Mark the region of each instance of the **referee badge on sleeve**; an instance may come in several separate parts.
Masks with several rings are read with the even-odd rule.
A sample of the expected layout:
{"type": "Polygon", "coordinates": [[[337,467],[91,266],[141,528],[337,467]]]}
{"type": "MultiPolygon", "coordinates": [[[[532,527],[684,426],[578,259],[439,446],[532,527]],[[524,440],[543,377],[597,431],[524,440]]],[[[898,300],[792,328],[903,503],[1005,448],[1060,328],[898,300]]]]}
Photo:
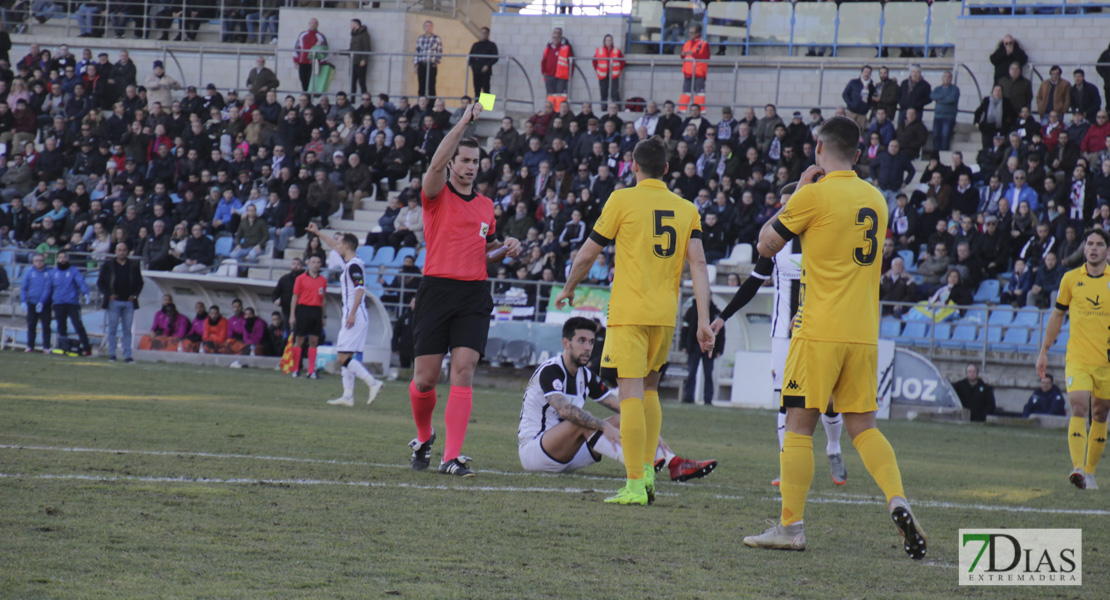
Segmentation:
{"type": "Polygon", "coordinates": [[[480,229],[480,237],[485,238],[488,236],[489,228],[489,223],[482,222],[480,229]]]}

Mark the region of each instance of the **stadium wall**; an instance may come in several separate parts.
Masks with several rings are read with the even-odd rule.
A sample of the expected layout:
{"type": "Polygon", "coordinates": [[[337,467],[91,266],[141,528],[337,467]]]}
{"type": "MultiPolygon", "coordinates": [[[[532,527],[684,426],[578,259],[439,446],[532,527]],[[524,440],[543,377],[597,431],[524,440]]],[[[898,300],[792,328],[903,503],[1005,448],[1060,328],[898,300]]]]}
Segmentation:
{"type": "MultiPolygon", "coordinates": [[[[1071,72],[1077,67],[1084,68],[1086,80],[1097,86],[1101,94],[1106,84],[1092,67],[1110,40],[1106,33],[1110,28],[1110,13],[1093,13],[1076,16],[1046,15],[1028,16],[989,16],[961,17],[957,22],[957,50],[960,62],[966,64],[975,74],[985,94],[989,92],[994,71],[989,59],[1002,37],[1009,33],[1015,37],[1029,55],[1030,65],[1036,66],[1041,76],[1047,79],[1049,65],[1058,64],[1064,69],[1064,76],[1070,83],[1072,79],[1071,72]]],[[[965,93],[961,98],[961,108],[974,109],[981,100],[965,93]]],[[[1034,75],[1031,79],[1035,91],[1042,80],[1034,75]]]]}

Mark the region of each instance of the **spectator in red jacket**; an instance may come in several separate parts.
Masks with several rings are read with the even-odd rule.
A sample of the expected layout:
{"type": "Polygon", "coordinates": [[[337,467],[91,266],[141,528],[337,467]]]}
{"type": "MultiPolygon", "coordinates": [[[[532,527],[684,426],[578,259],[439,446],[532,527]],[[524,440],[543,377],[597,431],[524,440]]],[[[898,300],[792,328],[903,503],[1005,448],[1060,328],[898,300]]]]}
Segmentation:
{"type": "Polygon", "coordinates": [[[551,102],[556,112],[567,97],[567,87],[570,77],[570,59],[573,55],[572,47],[563,37],[562,28],[557,27],[553,29],[551,42],[546,46],[541,63],[541,72],[544,78],[547,100],[551,102]]]}
{"type": "Polygon", "coordinates": [[[602,110],[607,110],[609,99],[618,104],[618,111],[621,98],[619,79],[625,65],[624,55],[620,49],[615,47],[612,35],[606,34],[603,39],[603,46],[596,50],[593,62],[593,66],[599,81],[602,110]]]}
{"type": "Polygon", "coordinates": [[[1091,125],[1081,143],[1080,149],[1090,164],[1098,164],[1101,162],[1098,158],[1100,153],[1107,149],[1106,140],[1110,133],[1110,119],[1106,110],[1100,110],[1097,114],[1094,124],[1091,125]]]}
{"type": "Polygon", "coordinates": [[[316,46],[328,44],[326,37],[318,31],[318,20],[312,17],[309,21],[309,28],[299,34],[295,46],[296,53],[293,60],[298,66],[299,75],[302,86],[302,91],[308,91],[312,76],[314,61],[323,62],[323,53],[310,51],[316,46]]]}
{"type": "Polygon", "coordinates": [[[228,321],[220,314],[220,310],[218,306],[214,305],[209,308],[208,317],[204,322],[202,340],[205,343],[206,351],[214,347],[218,348],[223,345],[228,339],[228,321]]]}

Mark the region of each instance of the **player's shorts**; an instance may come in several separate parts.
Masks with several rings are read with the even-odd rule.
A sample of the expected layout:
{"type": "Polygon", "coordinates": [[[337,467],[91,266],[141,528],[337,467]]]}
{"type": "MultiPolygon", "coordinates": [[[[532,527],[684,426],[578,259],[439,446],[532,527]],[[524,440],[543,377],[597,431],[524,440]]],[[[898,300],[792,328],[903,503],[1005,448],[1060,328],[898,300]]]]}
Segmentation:
{"type": "Polygon", "coordinates": [[[362,312],[356,312],[356,321],[352,328],[346,328],[346,320],[343,321],[343,326],[338,334],[336,342],[336,351],[342,353],[356,353],[364,351],[366,339],[368,332],[368,323],[362,312]]]}
{"type": "Polygon", "coordinates": [[[778,392],[782,390],[783,382],[783,376],[785,369],[786,361],[790,345],[790,338],[771,337],[772,373],[773,387],[774,391],[778,392]]]}
{"type": "Polygon", "coordinates": [[[414,346],[415,356],[446,354],[449,349],[459,347],[471,348],[483,355],[487,341],[491,314],[494,308],[489,283],[482,281],[463,281],[427,276],[422,279],[415,298],[414,318],[414,346]]]}
{"type": "Polygon", "coordinates": [[[1065,371],[1067,392],[1080,391],[1090,391],[1096,399],[1110,399],[1110,366],[1095,366],[1076,364],[1066,364],[1065,371]]]}
{"type": "Polygon", "coordinates": [[[782,391],[782,405],[787,408],[801,407],[825,411],[832,396],[834,411],[844,413],[865,413],[877,410],[877,379],[878,345],[819,341],[795,338],[791,340],[784,373],[784,385],[782,391]]]}
{"type": "Polygon", "coordinates": [[[650,372],[658,371],[667,361],[670,346],[674,333],[674,327],[638,325],[609,326],[606,336],[601,364],[602,368],[616,368],[618,378],[638,379],[646,377],[650,372]]]}
{"type": "Polygon", "coordinates": [[[323,308],[319,307],[298,305],[295,310],[295,317],[296,321],[293,334],[297,337],[304,337],[309,336],[322,337],[323,333],[323,308]]]}
{"type": "Polygon", "coordinates": [[[586,443],[582,444],[573,458],[565,464],[551,457],[541,446],[542,433],[529,441],[519,446],[518,451],[521,464],[524,470],[555,473],[561,473],[572,472],[579,469],[599,462],[602,458],[600,454],[595,455],[586,443]]]}

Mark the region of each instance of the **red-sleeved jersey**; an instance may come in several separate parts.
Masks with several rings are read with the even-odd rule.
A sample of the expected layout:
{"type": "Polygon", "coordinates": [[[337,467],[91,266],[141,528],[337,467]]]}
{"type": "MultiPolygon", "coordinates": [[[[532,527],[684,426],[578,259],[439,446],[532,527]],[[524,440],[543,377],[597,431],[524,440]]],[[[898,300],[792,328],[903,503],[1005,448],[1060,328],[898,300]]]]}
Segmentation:
{"type": "Polygon", "coordinates": [[[307,271],[296,278],[294,286],[293,294],[298,296],[297,306],[307,306],[322,307],[325,292],[327,283],[327,279],[322,274],[314,278],[309,275],[307,271]]]}
{"type": "Polygon", "coordinates": [[[495,230],[494,207],[491,199],[476,193],[466,196],[459,195],[447,181],[441,192],[433,199],[422,193],[424,231],[427,248],[423,275],[464,281],[483,281],[487,279],[487,268],[486,245],[493,237],[495,230]]]}

